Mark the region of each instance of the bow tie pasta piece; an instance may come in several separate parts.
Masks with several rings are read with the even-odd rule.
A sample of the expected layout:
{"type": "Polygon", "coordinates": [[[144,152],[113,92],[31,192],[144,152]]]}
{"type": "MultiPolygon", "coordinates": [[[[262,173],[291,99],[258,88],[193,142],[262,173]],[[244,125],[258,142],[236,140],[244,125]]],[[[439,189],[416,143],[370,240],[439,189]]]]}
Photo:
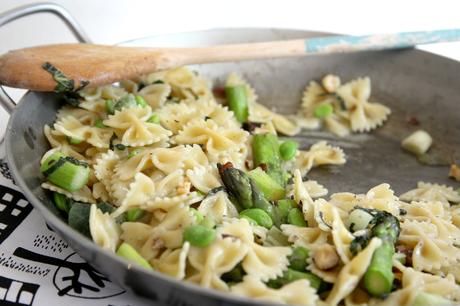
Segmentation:
{"type": "Polygon", "coordinates": [[[322,165],[342,165],[346,163],[345,155],[342,149],[338,147],[333,147],[329,145],[326,141],[319,141],[311,146],[308,151],[299,151],[296,157],[296,167],[301,170],[302,175],[305,175],[314,167],[322,165]]]}
{"type": "Polygon", "coordinates": [[[83,125],[85,125],[92,126],[98,118],[97,114],[88,110],[80,108],[77,108],[67,105],[59,109],[56,115],[56,117],[57,121],[70,116],[77,120],[83,125]]]}
{"type": "Polygon", "coordinates": [[[104,118],[106,115],[106,101],[103,99],[97,99],[92,101],[86,100],[81,101],[79,105],[80,108],[90,111],[98,116],[98,118],[104,118]]]}
{"type": "Polygon", "coordinates": [[[168,212],[178,206],[184,205],[187,206],[197,203],[203,200],[203,196],[195,192],[189,192],[191,193],[170,197],[156,197],[141,205],[140,208],[151,212],[161,211],[162,212],[168,212]]]}
{"type": "Polygon", "coordinates": [[[367,132],[374,129],[383,124],[387,119],[391,112],[389,108],[379,103],[370,103],[369,100],[371,92],[371,87],[370,78],[367,77],[363,78],[359,78],[348,83],[338,88],[337,93],[344,101],[349,114],[349,116],[352,132],[367,132]]]}
{"type": "Polygon", "coordinates": [[[148,177],[144,174],[139,172],[135,175],[134,180],[129,186],[128,190],[120,206],[113,212],[112,216],[117,217],[128,210],[132,208],[138,207],[150,199],[154,197],[155,193],[155,185],[153,181],[148,177]]]}
{"type": "Polygon", "coordinates": [[[208,97],[208,98],[213,96],[210,90],[211,85],[210,81],[205,78],[200,76],[186,67],[181,67],[169,70],[164,74],[163,78],[164,82],[170,85],[172,89],[172,95],[181,99],[195,99],[201,97],[208,97]]]}
{"type": "Polygon", "coordinates": [[[110,196],[105,186],[102,182],[98,181],[99,182],[94,183],[92,187],[92,194],[96,201],[99,202],[110,202],[110,196]]]}
{"type": "Polygon", "coordinates": [[[343,109],[343,102],[341,98],[335,94],[327,92],[319,83],[313,81],[305,88],[302,99],[301,110],[302,115],[306,118],[315,118],[315,109],[324,105],[331,105],[334,112],[326,117],[320,118],[328,129],[331,132],[341,137],[349,135],[350,131],[350,124],[348,114],[343,109]]]}
{"type": "MultiPolygon", "coordinates": [[[[306,190],[311,197],[312,198],[317,198],[326,196],[328,193],[328,189],[314,180],[308,180],[304,182],[303,183],[303,184],[306,190]]],[[[287,186],[287,197],[295,196],[294,195],[294,184],[291,184],[287,186]]]]}
{"type": "Polygon", "coordinates": [[[232,270],[246,255],[249,248],[244,242],[239,239],[235,239],[231,237],[226,237],[228,238],[219,239],[206,248],[191,247],[188,256],[189,263],[196,271],[195,275],[193,275],[187,280],[192,282],[197,283],[206,288],[212,288],[225,291],[228,291],[228,285],[220,278],[223,274],[232,270]]]}
{"type": "Polygon", "coordinates": [[[124,96],[128,93],[124,88],[110,85],[106,85],[106,86],[101,87],[101,96],[103,99],[107,99],[118,100],[124,96]]]}
{"type": "Polygon", "coordinates": [[[102,87],[86,87],[79,91],[79,95],[83,98],[83,101],[92,102],[101,99],[102,95],[102,87]]]}
{"type": "Polygon", "coordinates": [[[178,205],[169,210],[160,221],[152,230],[151,239],[158,240],[167,248],[173,249],[178,248],[182,245],[183,237],[183,229],[190,225],[194,224],[196,221],[195,217],[193,213],[187,205],[178,205]]]}
{"type": "Polygon", "coordinates": [[[181,248],[173,250],[169,249],[165,250],[160,256],[160,257],[151,261],[153,266],[155,270],[160,272],[171,276],[179,280],[185,279],[186,272],[187,256],[189,252],[190,248],[190,243],[186,241],[181,248]]]}
{"type": "Polygon", "coordinates": [[[231,287],[231,292],[237,295],[251,298],[257,300],[287,304],[304,305],[315,305],[318,300],[318,297],[315,291],[310,285],[309,280],[298,280],[290,283],[278,289],[274,289],[270,288],[259,279],[250,275],[244,277],[243,282],[237,284],[231,287]]]}
{"type": "Polygon", "coordinates": [[[336,216],[334,214],[334,210],[338,210],[336,208],[325,200],[323,199],[319,199],[315,201],[314,200],[313,207],[314,216],[316,223],[321,230],[326,231],[332,231],[333,227],[333,223],[336,216]]]}
{"type": "Polygon", "coordinates": [[[114,151],[110,150],[100,156],[96,161],[94,165],[94,173],[97,179],[106,187],[107,191],[110,191],[111,187],[112,176],[114,175],[114,171],[116,166],[119,161],[120,157],[114,151]]]}
{"type": "Polygon", "coordinates": [[[120,206],[126,197],[131,185],[134,181],[134,177],[128,180],[120,180],[115,174],[110,181],[110,185],[109,194],[112,199],[112,204],[116,206],[120,206]]]}
{"type": "Polygon", "coordinates": [[[326,91],[320,84],[315,81],[311,81],[306,87],[303,93],[301,108],[302,112],[305,117],[314,117],[315,109],[318,106],[324,104],[333,104],[337,102],[337,98],[326,91]]]}
{"type": "Polygon", "coordinates": [[[42,162],[51,154],[58,151],[68,156],[84,161],[88,161],[86,157],[82,154],[78,148],[69,144],[66,136],[59,132],[50,128],[47,124],[44,127],[44,132],[45,136],[53,149],[46,152],[42,158],[42,162]]]}
{"type": "Polygon", "coordinates": [[[154,83],[157,84],[165,83],[165,81],[164,79],[167,72],[167,70],[163,70],[159,71],[156,71],[148,74],[142,75],[137,79],[135,80],[141,84],[147,85],[154,84],[154,83]]]}
{"type": "Polygon", "coordinates": [[[458,260],[456,263],[452,264],[448,267],[443,267],[437,270],[435,270],[432,272],[431,273],[433,274],[441,277],[450,276],[454,278],[456,283],[460,283],[460,263],[458,260]]]}
{"type": "Polygon", "coordinates": [[[146,86],[139,91],[138,94],[143,97],[148,104],[149,104],[152,109],[156,109],[164,105],[168,97],[171,93],[171,86],[167,84],[152,84],[146,86]]]}
{"type": "Polygon", "coordinates": [[[154,167],[152,159],[152,155],[155,149],[140,149],[137,154],[131,157],[126,156],[120,159],[118,163],[114,167],[114,173],[118,179],[123,180],[128,180],[133,178],[137,173],[146,171],[154,167]]]}
{"type": "Polygon", "coordinates": [[[223,237],[227,237],[228,236],[236,238],[247,244],[251,244],[254,240],[252,229],[247,219],[241,218],[243,219],[229,218],[224,220],[222,226],[217,229],[219,235],[223,237]]]}
{"type": "Polygon", "coordinates": [[[454,206],[453,205],[450,209],[450,212],[452,216],[452,223],[456,226],[460,228],[460,207],[454,206]]]}
{"type": "Polygon", "coordinates": [[[177,169],[177,170],[156,181],[155,184],[155,196],[158,197],[175,196],[181,194],[187,194],[190,192],[191,184],[185,181],[184,172],[182,169],[177,169]]]}
{"type": "Polygon", "coordinates": [[[460,253],[452,241],[441,239],[436,226],[430,222],[405,220],[405,221],[401,223],[401,233],[398,241],[413,250],[412,255],[412,264],[414,268],[419,271],[426,271],[431,272],[454,264],[460,260],[460,253]]]}
{"type": "MultiPolygon", "coordinates": [[[[69,144],[68,143],[66,139],[66,136],[59,132],[53,129],[48,125],[44,125],[44,134],[52,148],[55,148],[61,146],[65,143],[65,144],[69,144]]],[[[84,156],[82,156],[83,158],[84,160],[84,156]]]]}
{"type": "Polygon", "coordinates": [[[103,121],[104,125],[114,128],[117,135],[121,139],[121,143],[126,146],[131,146],[135,147],[148,145],[159,142],[168,138],[172,133],[164,128],[159,124],[147,122],[147,120],[152,116],[152,109],[148,106],[146,107],[135,107],[122,109],[121,111],[115,111],[115,115],[110,115],[107,119],[103,121]]]}
{"type": "Polygon", "coordinates": [[[115,219],[110,216],[109,213],[104,213],[94,204],[92,204],[90,209],[89,224],[92,240],[97,244],[103,248],[115,252],[117,247],[120,240],[120,235],[121,231],[119,226],[116,222],[115,219]]]}
{"type": "Polygon", "coordinates": [[[200,119],[198,120],[194,120],[187,124],[173,139],[176,144],[198,144],[203,145],[205,151],[210,161],[215,162],[225,161],[226,162],[230,161],[236,165],[244,164],[244,160],[247,153],[247,142],[249,138],[249,133],[241,129],[231,129],[219,128],[213,121],[209,120],[205,121],[200,119]]]}
{"type": "Polygon", "coordinates": [[[197,210],[205,216],[205,217],[209,218],[217,223],[221,223],[227,218],[234,218],[238,217],[238,211],[228,198],[227,193],[223,191],[219,191],[213,195],[207,196],[200,204],[197,210]]]}
{"type": "Polygon", "coordinates": [[[201,114],[197,110],[190,105],[183,103],[169,103],[158,109],[158,113],[160,120],[161,124],[176,135],[183,127],[185,125],[192,120],[201,117],[201,114]]]}
{"type": "Polygon", "coordinates": [[[333,114],[325,118],[324,119],[324,124],[329,131],[340,137],[345,137],[349,135],[350,133],[350,124],[348,118],[334,114],[333,114]]]}
{"type": "Polygon", "coordinates": [[[294,225],[286,224],[281,225],[281,229],[284,235],[288,237],[288,241],[294,244],[294,246],[301,246],[310,249],[314,249],[319,246],[325,244],[330,238],[330,232],[325,232],[320,229],[316,227],[313,228],[309,227],[299,227],[294,225]]]}
{"type": "Polygon", "coordinates": [[[152,235],[153,227],[147,224],[139,222],[125,222],[121,224],[121,228],[122,232],[120,236],[121,239],[136,249],[143,258],[150,262],[152,259],[157,257],[164,248],[164,242],[160,239],[154,239],[152,235]]]}
{"type": "Polygon", "coordinates": [[[387,211],[395,216],[399,216],[400,202],[398,198],[395,196],[393,191],[388,184],[384,183],[376,186],[372,188],[365,194],[341,193],[332,194],[329,202],[339,209],[340,213],[343,218],[356,206],[387,211]]]}
{"type": "Polygon", "coordinates": [[[244,219],[229,219],[217,232],[223,237],[230,236],[240,240],[248,246],[248,250],[247,254],[243,260],[242,265],[244,269],[248,274],[256,277],[264,281],[275,278],[282,275],[283,271],[286,270],[289,263],[288,257],[292,252],[291,248],[287,247],[267,247],[261,246],[254,242],[254,236],[252,228],[247,220],[243,218],[244,219]]]}
{"type": "Polygon", "coordinates": [[[185,171],[189,169],[192,169],[197,166],[207,166],[209,163],[207,156],[199,145],[180,145],[175,147],[169,148],[156,148],[152,155],[152,159],[154,166],[162,171],[166,174],[170,174],[178,169],[182,169],[185,171]]]}
{"type": "Polygon", "coordinates": [[[401,195],[400,199],[407,202],[414,201],[428,201],[426,202],[435,201],[440,201],[448,205],[451,203],[460,203],[460,194],[458,193],[451,187],[444,185],[427,183],[423,182],[417,182],[417,188],[409,191],[401,195]]]}
{"type": "Polygon", "coordinates": [[[333,287],[326,300],[327,304],[333,306],[337,305],[356,288],[360,280],[366,271],[371,261],[374,252],[381,244],[381,240],[378,238],[373,238],[363,251],[358,254],[342,268],[333,287]]]}
{"type": "Polygon", "coordinates": [[[132,80],[123,80],[119,82],[121,88],[122,88],[126,90],[126,92],[135,94],[138,92],[139,88],[139,84],[136,82],[132,80]]]}
{"type": "Polygon", "coordinates": [[[243,268],[248,274],[257,278],[263,281],[267,281],[270,279],[274,279],[277,277],[282,276],[284,270],[286,270],[289,264],[288,256],[292,254],[292,249],[289,247],[268,247],[259,245],[255,243],[251,243],[247,254],[242,263],[243,268]]]}
{"type": "Polygon", "coordinates": [[[413,202],[410,204],[405,204],[401,206],[407,213],[401,218],[404,220],[409,220],[426,221],[431,223],[436,226],[438,235],[442,239],[451,241],[456,244],[460,242],[460,229],[451,222],[452,217],[448,208],[447,210],[444,205],[440,202],[413,202]]]}
{"type": "Polygon", "coordinates": [[[190,181],[193,186],[198,190],[202,192],[207,193],[211,190],[217,187],[222,186],[222,182],[216,166],[211,165],[205,166],[198,165],[193,168],[186,171],[186,175],[190,181]]]}
{"type": "Polygon", "coordinates": [[[271,123],[274,127],[276,131],[284,135],[291,136],[297,135],[301,130],[301,128],[296,122],[289,119],[285,116],[281,115],[270,110],[266,107],[256,102],[249,106],[249,112],[250,116],[249,118],[251,121],[254,120],[254,122],[271,123]]]}
{"type": "Polygon", "coordinates": [[[321,118],[328,129],[335,134],[342,137],[349,134],[350,129],[354,132],[367,132],[374,129],[383,124],[387,119],[391,111],[389,108],[379,103],[371,103],[368,101],[371,93],[371,85],[369,77],[355,79],[341,86],[336,86],[328,90],[322,87],[319,83],[312,81],[306,88],[303,94],[302,103],[302,115],[308,118],[317,117],[321,118]],[[324,114],[319,112],[319,108],[327,106],[333,111],[331,113],[324,114]]]}
{"type": "Polygon", "coordinates": [[[241,129],[225,129],[219,128],[215,122],[208,120],[195,119],[190,122],[174,137],[174,141],[178,144],[200,144],[206,146],[207,151],[216,151],[233,150],[234,146],[240,146],[246,143],[249,133],[241,129]]]}
{"type": "Polygon", "coordinates": [[[343,263],[348,263],[351,259],[353,257],[351,253],[350,248],[351,243],[355,238],[348,230],[343,223],[341,218],[337,209],[333,208],[332,211],[332,236],[335,247],[338,254],[341,259],[343,263]]]}
{"type": "Polygon", "coordinates": [[[314,202],[309,193],[306,187],[303,182],[300,170],[296,169],[294,172],[293,185],[293,196],[296,203],[302,206],[302,211],[305,219],[310,227],[313,227],[317,225],[316,221],[314,217],[314,202]]]}
{"type": "Polygon", "coordinates": [[[185,100],[179,104],[175,103],[169,103],[165,105],[158,110],[160,121],[162,125],[176,134],[188,123],[193,120],[201,119],[204,120],[211,120],[220,127],[231,128],[239,128],[240,124],[236,121],[233,112],[229,111],[228,108],[216,103],[215,101],[211,99],[200,98],[197,100],[185,100]]]}
{"type": "Polygon", "coordinates": [[[96,203],[96,201],[93,196],[91,190],[88,186],[84,186],[80,189],[76,191],[72,192],[70,192],[55,185],[49,182],[45,182],[41,184],[42,188],[55,192],[62,194],[69,198],[78,202],[90,203],[92,204],[96,203]]]}
{"type": "Polygon", "coordinates": [[[54,124],[54,129],[74,141],[79,142],[85,141],[87,143],[99,148],[108,148],[109,146],[110,139],[113,133],[111,129],[105,129],[98,128],[93,126],[94,122],[91,125],[83,123],[73,116],[69,115],[61,118],[54,124]]]}

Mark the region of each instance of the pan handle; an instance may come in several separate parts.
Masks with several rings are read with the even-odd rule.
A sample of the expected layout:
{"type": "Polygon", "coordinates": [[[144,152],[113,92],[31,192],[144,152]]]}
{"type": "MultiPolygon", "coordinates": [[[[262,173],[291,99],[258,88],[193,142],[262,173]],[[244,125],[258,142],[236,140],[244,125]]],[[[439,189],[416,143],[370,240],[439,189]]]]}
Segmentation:
{"type": "MultiPolygon", "coordinates": [[[[38,4],[25,5],[5,12],[0,15],[0,27],[10,22],[23,17],[39,13],[52,13],[61,19],[75,36],[79,42],[86,43],[90,43],[91,41],[82,28],[70,14],[70,13],[61,6],[54,3],[36,3],[38,4]]],[[[16,105],[13,99],[8,95],[3,86],[0,85],[0,103],[7,112],[11,113],[16,105]]]]}

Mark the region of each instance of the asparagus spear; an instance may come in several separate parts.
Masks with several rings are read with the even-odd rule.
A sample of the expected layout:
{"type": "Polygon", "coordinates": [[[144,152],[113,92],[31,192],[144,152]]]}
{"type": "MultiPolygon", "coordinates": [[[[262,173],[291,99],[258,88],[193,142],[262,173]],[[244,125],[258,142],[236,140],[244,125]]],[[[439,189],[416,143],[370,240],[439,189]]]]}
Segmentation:
{"type": "Polygon", "coordinates": [[[283,274],[282,276],[268,281],[267,286],[274,288],[279,288],[294,281],[301,279],[306,279],[310,282],[310,286],[315,289],[319,290],[322,281],[319,277],[309,272],[302,272],[298,271],[288,268],[283,274]]]}
{"type": "Polygon", "coordinates": [[[382,244],[374,253],[370,264],[364,276],[364,284],[367,291],[373,296],[382,297],[390,292],[393,284],[394,276],[392,269],[392,259],[395,252],[394,244],[396,243],[400,232],[399,220],[390,213],[384,211],[374,210],[368,210],[374,217],[370,223],[371,229],[370,231],[371,237],[377,237],[382,240],[382,244]]]}
{"type": "Polygon", "coordinates": [[[440,295],[436,294],[429,293],[423,292],[419,292],[416,296],[415,298],[410,305],[411,306],[424,306],[435,305],[439,306],[444,305],[453,305],[454,303],[448,299],[447,299],[440,295]]]}
{"type": "Polygon", "coordinates": [[[252,141],[252,148],[253,152],[254,166],[257,167],[261,166],[262,168],[266,167],[266,171],[268,175],[280,185],[283,187],[285,186],[285,178],[284,173],[281,166],[281,160],[279,150],[279,144],[277,136],[269,133],[263,134],[254,134],[252,141]]]}
{"type": "Polygon", "coordinates": [[[246,94],[246,89],[245,85],[237,85],[235,86],[226,86],[225,91],[228,104],[231,111],[233,111],[237,120],[242,123],[246,122],[248,118],[249,112],[248,104],[246,94]]]}
{"type": "Polygon", "coordinates": [[[259,167],[258,167],[248,172],[248,176],[255,182],[257,186],[266,198],[270,200],[278,200],[284,197],[286,193],[285,189],[281,186],[275,181],[265,172],[259,167]]]}
{"type": "Polygon", "coordinates": [[[274,221],[274,216],[273,207],[267,199],[262,194],[252,179],[247,174],[240,170],[233,167],[232,163],[227,163],[224,165],[218,164],[219,173],[226,188],[231,200],[240,211],[244,209],[253,208],[259,208],[268,213],[274,221]]]}

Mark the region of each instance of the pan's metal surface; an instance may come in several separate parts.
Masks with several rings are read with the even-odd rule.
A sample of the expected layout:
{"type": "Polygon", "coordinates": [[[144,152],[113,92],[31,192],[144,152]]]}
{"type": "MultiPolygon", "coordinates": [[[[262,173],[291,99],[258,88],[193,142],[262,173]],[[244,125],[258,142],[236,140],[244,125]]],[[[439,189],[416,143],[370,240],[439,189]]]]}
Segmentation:
{"type": "MultiPolygon", "coordinates": [[[[364,192],[375,185],[384,182],[390,183],[397,194],[414,187],[418,180],[455,185],[447,177],[448,167],[430,167],[420,165],[413,156],[405,153],[400,149],[400,140],[414,130],[420,128],[427,130],[434,138],[435,146],[451,152],[458,152],[460,148],[460,131],[459,104],[460,90],[458,74],[460,63],[424,52],[412,49],[408,50],[335,55],[291,59],[203,65],[194,67],[220,84],[229,71],[241,72],[255,87],[262,103],[275,107],[283,113],[294,113],[300,103],[301,93],[308,81],[332,72],[347,80],[361,76],[370,76],[372,80],[372,98],[389,106],[394,111],[384,126],[369,134],[360,134],[341,139],[326,132],[303,131],[297,138],[305,148],[317,140],[324,139],[342,147],[348,156],[348,163],[342,167],[314,169],[310,176],[326,186],[332,192],[343,191],[364,192]],[[414,115],[421,122],[421,126],[411,126],[406,119],[414,115]]],[[[53,122],[59,105],[52,94],[28,92],[12,115],[8,125],[6,139],[8,161],[17,182],[33,205],[41,212],[49,224],[66,239],[79,254],[119,284],[153,300],[167,301],[169,305],[263,305],[174,280],[155,272],[151,273],[135,267],[127,268],[126,264],[114,255],[103,250],[67,226],[54,207],[46,193],[40,187],[39,160],[48,147],[42,132],[42,127],[53,122]]],[[[219,29],[208,31],[163,36],[127,42],[126,45],[170,46],[177,45],[184,46],[299,38],[320,35],[312,32],[272,29],[219,29]]]]}

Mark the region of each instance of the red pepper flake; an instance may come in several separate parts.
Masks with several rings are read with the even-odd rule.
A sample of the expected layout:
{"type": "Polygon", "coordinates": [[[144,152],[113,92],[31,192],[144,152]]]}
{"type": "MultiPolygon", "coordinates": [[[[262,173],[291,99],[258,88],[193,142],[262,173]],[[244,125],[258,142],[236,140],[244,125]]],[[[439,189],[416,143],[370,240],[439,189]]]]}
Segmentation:
{"type": "Polygon", "coordinates": [[[419,122],[418,118],[412,116],[412,117],[407,118],[407,122],[411,125],[415,126],[419,126],[420,124],[420,120],[419,122]]]}
{"type": "Polygon", "coordinates": [[[258,165],[265,173],[268,169],[268,168],[267,164],[263,163],[262,163],[258,165]]]}
{"type": "Polygon", "coordinates": [[[223,165],[219,163],[220,164],[217,164],[218,169],[219,173],[220,174],[221,174],[226,170],[232,168],[233,168],[233,164],[230,162],[228,162],[223,165]]]}
{"type": "Polygon", "coordinates": [[[225,98],[225,88],[223,87],[214,87],[212,91],[213,91],[214,96],[221,98],[225,98]]]}
{"type": "Polygon", "coordinates": [[[405,259],[406,261],[405,266],[412,266],[412,258],[413,250],[404,245],[397,245],[396,247],[396,251],[405,255],[405,259]]]}
{"type": "Polygon", "coordinates": [[[250,161],[249,160],[245,160],[245,166],[248,170],[250,167],[250,161]]]}

